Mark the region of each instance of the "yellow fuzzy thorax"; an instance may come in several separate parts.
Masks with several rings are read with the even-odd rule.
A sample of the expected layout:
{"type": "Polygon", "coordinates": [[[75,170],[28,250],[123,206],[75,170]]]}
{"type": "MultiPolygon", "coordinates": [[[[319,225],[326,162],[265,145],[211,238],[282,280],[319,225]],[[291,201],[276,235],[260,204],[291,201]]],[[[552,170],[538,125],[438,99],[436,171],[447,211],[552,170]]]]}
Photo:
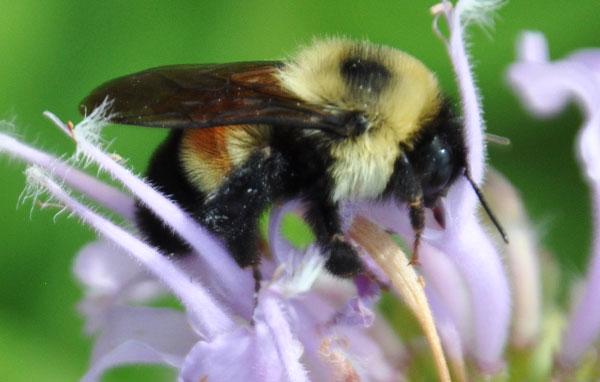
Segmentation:
{"type": "Polygon", "coordinates": [[[278,74],[282,86],[305,102],[321,105],[329,105],[333,108],[361,111],[370,120],[367,132],[356,138],[344,140],[334,144],[331,151],[334,161],[329,171],[334,181],[333,200],[372,198],[379,196],[383,191],[390,177],[402,146],[409,147],[420,128],[436,114],[440,106],[440,92],[436,76],[418,60],[406,53],[387,47],[343,39],[331,39],[318,41],[298,53],[278,74]],[[379,93],[368,87],[352,87],[343,77],[340,66],[349,56],[380,63],[389,71],[390,77],[379,93]]]}
{"type": "Polygon", "coordinates": [[[349,110],[360,110],[366,112],[375,126],[385,124],[399,142],[407,141],[418,127],[420,122],[435,113],[439,107],[439,86],[436,76],[421,62],[408,54],[392,48],[344,39],[330,39],[318,41],[298,53],[278,74],[283,87],[306,102],[321,105],[329,105],[349,110]],[[348,87],[340,72],[340,63],[346,58],[354,55],[380,62],[391,72],[390,84],[380,94],[370,96],[369,89],[364,89],[361,95],[348,87]]]}

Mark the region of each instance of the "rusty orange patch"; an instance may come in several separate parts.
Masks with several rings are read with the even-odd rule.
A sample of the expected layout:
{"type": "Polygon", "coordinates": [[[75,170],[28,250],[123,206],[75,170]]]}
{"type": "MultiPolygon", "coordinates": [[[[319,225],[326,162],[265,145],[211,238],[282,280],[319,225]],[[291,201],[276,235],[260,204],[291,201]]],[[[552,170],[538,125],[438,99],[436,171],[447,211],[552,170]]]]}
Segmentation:
{"type": "Polygon", "coordinates": [[[211,167],[228,171],[232,168],[227,148],[227,139],[230,127],[223,128],[219,127],[217,128],[195,129],[187,130],[184,137],[184,147],[194,153],[197,157],[206,162],[211,163],[211,167]]]}
{"type": "Polygon", "coordinates": [[[233,167],[227,148],[227,137],[230,131],[230,127],[224,128],[189,129],[185,131],[182,143],[182,149],[180,155],[183,165],[191,180],[201,191],[209,193],[218,188],[223,180],[233,167]]]}

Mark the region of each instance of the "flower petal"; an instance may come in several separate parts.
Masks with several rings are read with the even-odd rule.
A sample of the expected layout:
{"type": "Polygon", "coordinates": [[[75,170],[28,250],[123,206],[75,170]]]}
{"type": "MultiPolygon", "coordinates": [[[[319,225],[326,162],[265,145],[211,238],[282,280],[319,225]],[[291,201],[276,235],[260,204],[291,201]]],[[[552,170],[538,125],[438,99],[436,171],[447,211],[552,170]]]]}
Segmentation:
{"type": "Polygon", "coordinates": [[[507,76],[510,84],[521,98],[524,106],[532,113],[541,117],[546,117],[554,115],[564,108],[570,99],[569,92],[562,86],[557,86],[561,79],[550,79],[551,76],[547,73],[543,74],[542,72],[547,71],[548,50],[546,41],[542,33],[536,32],[526,32],[519,38],[519,45],[517,49],[518,63],[512,65],[509,70],[507,76]],[[550,81],[540,80],[547,77],[550,81]]]}
{"type": "Polygon", "coordinates": [[[144,273],[144,268],[112,244],[104,240],[99,240],[90,243],[83,247],[78,254],[75,260],[74,267],[74,273],[78,280],[89,288],[95,291],[106,292],[113,292],[121,289],[123,285],[138,277],[142,273],[144,273]]]}
{"type": "Polygon", "coordinates": [[[8,135],[0,133],[0,152],[4,152],[31,165],[36,165],[62,180],[68,185],[74,189],[86,194],[87,196],[101,205],[119,214],[127,219],[132,220],[134,213],[134,202],[132,198],[118,190],[79,170],[71,166],[65,162],[51,155],[27,145],[8,135]]]}
{"type": "MultiPolygon", "coordinates": [[[[498,254],[476,218],[476,196],[466,179],[458,179],[448,193],[447,216],[449,222],[442,238],[429,242],[448,254],[463,276],[471,293],[472,301],[474,333],[473,354],[480,368],[486,373],[496,373],[503,363],[502,356],[507,338],[510,318],[510,295],[505,273],[498,254]]],[[[484,135],[484,123],[481,114],[480,96],[475,85],[465,45],[465,30],[471,20],[475,21],[489,19],[488,15],[503,2],[494,0],[486,1],[463,0],[458,2],[454,10],[446,0],[440,9],[444,12],[449,25],[450,39],[446,46],[456,74],[462,101],[465,141],[468,150],[467,161],[472,179],[480,185],[484,177],[486,149],[484,135]]]]}
{"type": "Polygon", "coordinates": [[[307,372],[299,361],[303,351],[303,346],[293,334],[288,321],[289,319],[283,309],[284,302],[275,294],[265,290],[260,293],[258,305],[255,311],[255,322],[263,321],[269,329],[273,338],[284,372],[284,380],[295,381],[308,381],[307,372]]]}
{"type": "Polygon", "coordinates": [[[332,370],[332,378],[329,380],[342,381],[374,381],[378,382],[397,381],[402,377],[395,365],[391,364],[373,338],[363,331],[348,327],[335,327],[321,343],[320,352],[321,361],[327,364],[332,370]]]}
{"type": "Polygon", "coordinates": [[[159,279],[174,292],[186,307],[190,316],[200,333],[209,338],[222,331],[231,329],[235,325],[230,317],[212,298],[202,285],[190,279],[186,274],[182,272],[165,256],[110,221],[94,212],[68,195],[65,191],[40,169],[30,168],[27,172],[29,183],[38,184],[45,188],[55,198],[100,233],[133,256],[143,264],[159,279]]]}
{"type": "Polygon", "coordinates": [[[470,292],[473,323],[473,342],[468,345],[470,354],[475,358],[480,369],[486,374],[494,374],[500,371],[504,364],[503,357],[504,348],[508,338],[511,314],[511,302],[509,286],[503,265],[497,251],[479,222],[474,215],[471,219],[464,221],[460,229],[448,235],[448,241],[439,244],[449,256],[461,274],[470,292]]]}
{"type": "Polygon", "coordinates": [[[97,361],[93,365],[83,377],[80,381],[85,382],[100,382],[102,377],[105,372],[113,368],[121,366],[143,364],[155,364],[164,365],[177,368],[182,361],[178,358],[161,352],[143,343],[135,341],[127,341],[115,348],[108,354],[97,361]]]}
{"type": "Polygon", "coordinates": [[[282,309],[283,301],[275,294],[267,289],[263,288],[260,293],[255,315],[253,328],[239,328],[232,332],[220,335],[209,342],[201,342],[196,345],[187,357],[180,374],[180,380],[184,382],[211,381],[247,381],[251,382],[308,381],[307,373],[300,361],[303,351],[303,346],[292,333],[286,315],[282,309]]]}
{"type": "Polygon", "coordinates": [[[477,183],[481,183],[484,175],[485,154],[484,123],[481,113],[480,94],[474,82],[470,61],[465,46],[464,30],[467,26],[462,13],[470,10],[469,5],[475,5],[475,1],[458,1],[455,9],[448,8],[447,13],[450,35],[448,51],[457,79],[461,98],[466,146],[468,150],[467,162],[470,167],[471,174],[477,183]]]}
{"type": "Polygon", "coordinates": [[[502,221],[511,240],[509,244],[503,248],[510,275],[513,299],[513,314],[511,340],[512,344],[518,348],[522,348],[534,345],[538,338],[542,320],[542,293],[539,251],[536,235],[517,190],[513,187],[509,181],[496,171],[489,171],[484,190],[490,205],[497,213],[497,217],[502,221]]]}
{"type": "Polygon", "coordinates": [[[208,342],[199,342],[187,356],[181,368],[179,382],[220,381],[275,382],[285,381],[280,361],[270,332],[263,322],[257,322],[254,331],[248,328],[239,328],[232,332],[223,334],[208,342]]]}
{"type": "Polygon", "coordinates": [[[431,295],[435,294],[436,306],[438,313],[432,308],[437,324],[440,309],[444,309],[444,313],[453,324],[460,335],[460,342],[463,344],[472,342],[473,338],[473,316],[471,294],[463,277],[450,257],[445,253],[425,242],[421,248],[420,263],[421,261],[421,271],[425,279],[428,298],[431,302],[431,295]]]}
{"type": "Polygon", "coordinates": [[[373,309],[380,296],[380,289],[378,285],[368,277],[364,275],[359,275],[354,278],[355,285],[357,290],[358,296],[352,295],[343,306],[343,307],[336,312],[332,318],[328,321],[328,325],[353,326],[368,328],[372,326],[375,318],[373,309]]]}
{"type": "Polygon", "coordinates": [[[103,240],[100,240],[89,244],[80,251],[75,261],[74,272],[79,281],[87,287],[84,298],[78,305],[78,311],[85,317],[86,333],[91,334],[103,328],[106,324],[108,314],[115,305],[132,302],[144,302],[157,297],[165,293],[165,288],[140,265],[115,246],[103,240]]]}
{"type": "Polygon", "coordinates": [[[309,291],[319,276],[323,273],[326,259],[321,253],[319,248],[311,245],[304,251],[294,250],[287,255],[285,262],[280,264],[271,288],[278,291],[288,298],[309,291]]]}
{"type": "MultiPolygon", "coordinates": [[[[587,50],[580,55],[575,54],[563,60],[551,63],[541,59],[535,62],[523,60],[512,65],[509,70],[509,80],[526,105],[535,112],[545,115],[558,112],[572,98],[577,100],[585,115],[585,119],[577,140],[579,158],[592,192],[594,239],[592,256],[582,298],[573,308],[558,357],[559,362],[562,366],[571,367],[577,364],[583,355],[600,334],[600,254],[600,83],[599,76],[600,49],[595,51],[587,50]]],[[[525,33],[520,40],[521,57],[528,57],[526,51],[528,47],[546,44],[542,34],[525,33]]]]}
{"type": "MultiPolygon", "coordinates": [[[[341,297],[330,289],[336,285],[319,280],[317,287],[297,300],[289,301],[287,308],[290,318],[290,324],[304,348],[302,362],[306,367],[312,381],[353,381],[357,380],[382,382],[403,380],[399,368],[406,359],[406,353],[397,336],[383,319],[375,316],[375,323],[366,331],[362,322],[354,322],[350,325],[341,321],[337,326],[334,319],[338,314],[338,306],[351,296],[350,290],[341,297]],[[323,292],[334,292],[324,299],[323,292]]],[[[339,282],[339,286],[344,288],[344,283],[339,282]]]]}
{"type": "Polygon", "coordinates": [[[193,346],[197,337],[187,322],[185,314],[170,309],[141,307],[123,307],[114,307],[108,316],[107,325],[97,341],[93,351],[92,366],[83,379],[86,382],[98,381],[104,372],[115,367],[128,364],[162,364],[176,368],[180,366],[185,356],[193,346]]]}
{"type": "Polygon", "coordinates": [[[454,368],[455,374],[460,374],[458,380],[463,381],[467,380],[464,360],[463,347],[459,332],[455,323],[448,310],[448,306],[444,305],[438,296],[435,289],[426,286],[426,293],[436,322],[436,326],[440,334],[441,341],[448,356],[450,365],[454,368]]]}
{"type": "Polygon", "coordinates": [[[373,324],[368,330],[368,334],[372,339],[373,342],[381,349],[382,355],[387,362],[390,368],[395,370],[395,374],[401,381],[401,371],[404,370],[410,359],[409,352],[401,341],[400,337],[390,325],[390,324],[381,314],[377,314],[373,324]]]}

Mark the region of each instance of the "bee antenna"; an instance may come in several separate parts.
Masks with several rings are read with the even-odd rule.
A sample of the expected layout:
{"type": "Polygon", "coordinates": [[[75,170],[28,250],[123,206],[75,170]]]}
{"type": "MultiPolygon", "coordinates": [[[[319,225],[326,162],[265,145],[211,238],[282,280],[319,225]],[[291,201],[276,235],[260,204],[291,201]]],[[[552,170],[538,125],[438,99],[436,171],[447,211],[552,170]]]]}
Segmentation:
{"type": "Polygon", "coordinates": [[[509,243],[508,236],[486,201],[483,194],[480,189],[474,181],[471,176],[469,169],[465,167],[464,176],[469,182],[476,194],[479,200],[485,211],[496,228],[500,234],[504,242],[507,244],[509,243]]]}

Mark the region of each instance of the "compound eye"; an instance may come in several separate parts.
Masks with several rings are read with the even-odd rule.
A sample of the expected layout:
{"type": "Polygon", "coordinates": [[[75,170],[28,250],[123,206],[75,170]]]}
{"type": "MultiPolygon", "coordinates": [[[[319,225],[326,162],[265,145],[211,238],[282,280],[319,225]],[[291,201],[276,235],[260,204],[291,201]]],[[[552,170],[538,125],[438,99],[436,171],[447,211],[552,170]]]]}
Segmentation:
{"type": "Polygon", "coordinates": [[[420,169],[422,187],[426,199],[437,198],[439,193],[443,192],[453,174],[452,155],[451,148],[436,136],[425,146],[423,151],[419,153],[422,165],[420,169]]]}

